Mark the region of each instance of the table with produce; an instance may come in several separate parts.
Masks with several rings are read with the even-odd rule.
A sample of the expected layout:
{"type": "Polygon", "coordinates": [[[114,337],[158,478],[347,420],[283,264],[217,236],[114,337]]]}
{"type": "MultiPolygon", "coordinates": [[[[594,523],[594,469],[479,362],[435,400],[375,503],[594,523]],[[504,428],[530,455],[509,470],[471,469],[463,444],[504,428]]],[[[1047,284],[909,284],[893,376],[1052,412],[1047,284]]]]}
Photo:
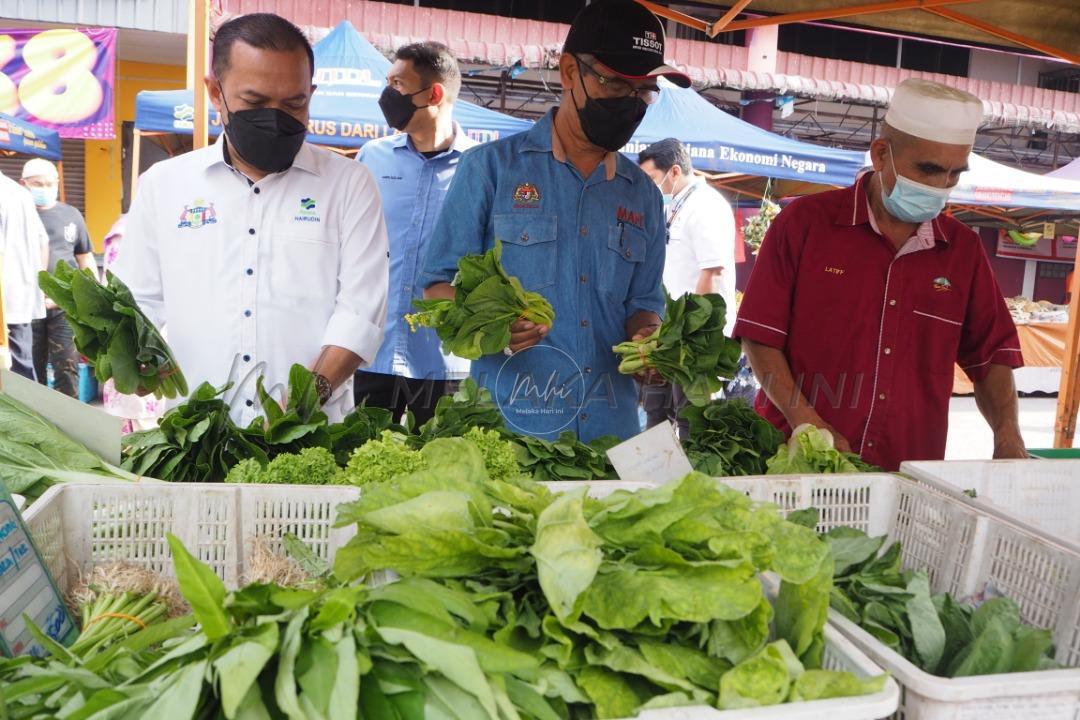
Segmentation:
{"type": "MultiPolygon", "coordinates": [[[[284,406],[258,386],[264,416],[245,428],[232,422],[222,386],[188,386],[167,345],[117,277],[100,286],[78,271],[59,270],[41,285],[67,314],[80,351],[120,390],[182,399],[154,429],[125,436],[121,464],[107,463],[31,407],[0,391],[0,482],[27,500],[25,523],[79,630],[63,643],[25,617],[41,652],[0,659],[0,718],[485,719],[886,718],[901,708],[905,718],[1074,718],[1080,710],[1080,549],[837,451],[828,432],[800,426],[788,440],[744,402],[715,397],[737,368],[739,345],[723,336],[726,307],[717,295],[669,297],[664,323],[648,338],[613,348],[628,375],[647,368],[687,389],[689,433],[680,443],[694,472],[666,482],[620,482],[607,455],[617,438],[582,443],[571,431],[546,441],[512,431],[486,389],[467,379],[423,425],[363,405],[335,424],[321,411],[312,372],[293,365],[284,406]]],[[[558,323],[547,301],[504,272],[496,249],[461,261],[454,300],[420,301],[410,323],[435,328],[447,351],[467,358],[501,351],[517,318],[558,323]]]]}

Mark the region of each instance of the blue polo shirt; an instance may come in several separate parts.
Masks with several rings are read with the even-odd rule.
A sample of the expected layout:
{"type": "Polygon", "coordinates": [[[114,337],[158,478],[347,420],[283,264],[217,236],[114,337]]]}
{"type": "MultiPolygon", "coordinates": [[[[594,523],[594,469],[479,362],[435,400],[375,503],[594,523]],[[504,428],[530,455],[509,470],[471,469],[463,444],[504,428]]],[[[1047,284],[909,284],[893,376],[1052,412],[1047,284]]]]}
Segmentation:
{"type": "Polygon", "coordinates": [[[449,187],[463,152],[477,144],[455,123],[455,139],[448,150],[429,159],[418,151],[406,133],[367,142],[356,157],[373,172],[381,195],[388,235],[390,259],[388,309],[383,342],[368,372],[402,376],[406,378],[439,380],[464,376],[468,373],[469,361],[443,355],[434,329],[422,328],[412,334],[404,318],[405,313],[413,312],[412,299],[422,297],[423,287],[417,284],[420,260],[433,232],[449,187]]]}
{"type": "Polygon", "coordinates": [[[661,194],[652,181],[630,160],[614,152],[586,179],[568,160],[553,130],[554,109],[528,131],[465,152],[424,257],[420,282],[423,287],[453,280],[460,257],[484,252],[501,240],[503,265],[529,290],[541,293],[553,306],[556,315],[552,330],[540,344],[508,358],[502,354],[486,356],[472,363],[472,375],[493,394],[510,426],[519,431],[548,439],[569,428],[585,441],[610,433],[625,438],[640,432],[636,387],[632,377],[619,374],[612,346],[627,340],[626,321],[641,310],[662,314],[664,303],[661,280],[665,257],[665,229],[661,194]]]}

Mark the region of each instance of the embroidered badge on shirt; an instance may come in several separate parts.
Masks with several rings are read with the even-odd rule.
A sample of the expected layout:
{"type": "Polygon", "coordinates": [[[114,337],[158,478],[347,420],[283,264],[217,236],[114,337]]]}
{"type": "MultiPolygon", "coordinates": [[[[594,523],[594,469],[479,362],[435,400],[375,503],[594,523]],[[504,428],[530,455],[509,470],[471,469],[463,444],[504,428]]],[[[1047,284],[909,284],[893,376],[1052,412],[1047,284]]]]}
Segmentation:
{"type": "Polygon", "coordinates": [[[514,208],[535,208],[540,204],[541,196],[539,189],[533,184],[525,182],[517,185],[513,194],[514,208]]]}
{"type": "Polygon", "coordinates": [[[934,289],[938,292],[947,292],[952,290],[952,284],[946,277],[942,276],[935,279],[933,282],[934,289]]]}
{"type": "Polygon", "coordinates": [[[640,229],[644,229],[644,218],[642,213],[632,211],[621,206],[617,210],[617,222],[631,225],[640,229]]]}
{"type": "Polygon", "coordinates": [[[302,198],[300,201],[300,211],[293,219],[298,222],[320,223],[321,219],[316,209],[316,201],[310,198],[302,198]]]}
{"type": "Polygon", "coordinates": [[[189,228],[192,229],[198,229],[208,225],[217,224],[217,214],[212,202],[208,206],[202,198],[196,200],[190,205],[185,205],[183,210],[180,215],[178,226],[179,229],[189,228]]]}
{"type": "Polygon", "coordinates": [[[78,236],[78,231],[75,223],[70,223],[64,226],[64,239],[69,244],[74,244],[78,236]]]}

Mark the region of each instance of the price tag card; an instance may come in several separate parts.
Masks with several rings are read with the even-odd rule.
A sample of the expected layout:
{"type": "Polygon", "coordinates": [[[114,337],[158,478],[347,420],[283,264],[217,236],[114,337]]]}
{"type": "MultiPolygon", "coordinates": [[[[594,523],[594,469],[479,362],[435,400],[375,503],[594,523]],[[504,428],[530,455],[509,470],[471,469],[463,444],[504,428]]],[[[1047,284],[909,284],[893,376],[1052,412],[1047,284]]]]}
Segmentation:
{"type": "Polygon", "coordinates": [[[650,429],[624,442],[608,451],[608,456],[621,480],[636,482],[662,483],[683,478],[690,473],[693,469],[679,442],[676,429],[669,421],[650,429]]]}
{"type": "Polygon", "coordinates": [[[0,653],[10,657],[28,654],[40,657],[47,655],[44,647],[33,638],[24,617],[29,617],[45,635],[63,645],[69,645],[78,636],[78,630],[26,527],[7,493],[0,490],[0,653]]]}

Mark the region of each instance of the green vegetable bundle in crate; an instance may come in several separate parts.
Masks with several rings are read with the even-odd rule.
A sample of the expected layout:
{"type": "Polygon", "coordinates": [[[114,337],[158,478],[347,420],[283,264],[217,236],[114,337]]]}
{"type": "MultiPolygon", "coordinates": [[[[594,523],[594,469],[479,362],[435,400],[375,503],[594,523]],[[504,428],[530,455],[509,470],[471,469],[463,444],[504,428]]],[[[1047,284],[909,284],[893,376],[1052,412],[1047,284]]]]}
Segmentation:
{"type": "Polygon", "coordinates": [[[719,294],[698,295],[689,293],[677,299],[667,298],[664,320],[654,332],[643,339],[619,344],[612,349],[622,357],[618,372],[625,374],[635,374],[651,369],[655,371],[665,380],[681,387],[689,401],[695,405],[704,405],[723,387],[722,378],[732,378],[737,371],[741,348],[739,343],[725,336],[726,304],[719,294]]]}
{"type": "Polygon", "coordinates": [[[155,326],[141,311],[127,286],[112,273],[106,272],[107,284],[100,284],[89,269],[77,270],[60,261],[53,274],[43,271],[39,275],[39,284],[46,295],[62,309],[72,330],[76,347],[94,366],[97,379],[102,382],[113,379],[116,390],[124,394],[149,393],[166,398],[182,397],[188,394],[187,383],[169,347],[155,326]]]}
{"type": "Polygon", "coordinates": [[[501,262],[501,243],[497,240],[493,248],[481,255],[471,255],[460,258],[458,271],[452,283],[456,291],[454,299],[413,300],[418,313],[406,315],[411,328],[430,327],[436,330],[445,353],[472,360],[491,354],[502,352],[510,343],[511,325],[520,320],[551,327],[555,319],[553,307],[541,294],[524,290],[518,278],[508,275],[501,262]]]}

